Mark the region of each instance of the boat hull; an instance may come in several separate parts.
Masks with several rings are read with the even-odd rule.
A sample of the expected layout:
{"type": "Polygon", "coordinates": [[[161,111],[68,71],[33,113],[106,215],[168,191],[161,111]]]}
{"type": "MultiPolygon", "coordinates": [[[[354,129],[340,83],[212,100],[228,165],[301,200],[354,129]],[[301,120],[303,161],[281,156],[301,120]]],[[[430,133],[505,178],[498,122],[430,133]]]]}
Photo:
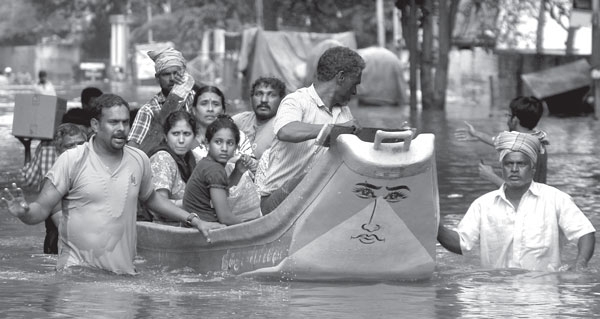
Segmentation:
{"type": "Polygon", "coordinates": [[[314,280],[388,281],[428,279],[435,268],[435,247],[439,208],[433,134],[422,134],[413,140],[409,150],[401,150],[403,142],[374,149],[373,143],[361,141],[355,135],[339,135],[337,140],[284,202],[271,214],[252,221],[210,232],[211,243],[207,243],[202,234],[192,229],[180,228],[138,221],[138,253],[148,261],[172,268],[188,267],[201,273],[214,272],[273,279],[313,281],[314,280]]]}

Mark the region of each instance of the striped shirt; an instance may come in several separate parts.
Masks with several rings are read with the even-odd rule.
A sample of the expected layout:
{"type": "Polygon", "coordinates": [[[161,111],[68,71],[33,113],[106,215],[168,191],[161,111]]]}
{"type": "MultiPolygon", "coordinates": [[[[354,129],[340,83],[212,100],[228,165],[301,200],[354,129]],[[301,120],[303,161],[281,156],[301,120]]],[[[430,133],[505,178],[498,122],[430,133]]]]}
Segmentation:
{"type": "MultiPolygon", "coordinates": [[[[277,137],[273,142],[269,155],[269,164],[266,170],[264,184],[258,185],[261,196],[266,196],[282,186],[285,182],[293,177],[307,172],[327,148],[316,145],[314,139],[296,143],[280,141],[277,137]]],[[[274,132],[276,136],[282,127],[292,122],[302,122],[312,124],[330,124],[343,123],[354,119],[348,106],[333,106],[331,113],[316,92],[314,86],[299,89],[288,95],[282,100],[274,121],[274,132]]]]}
{"type": "Polygon", "coordinates": [[[36,149],[33,157],[30,162],[25,165],[20,171],[22,176],[23,181],[22,185],[27,186],[35,186],[38,190],[41,190],[43,178],[53,165],[57,157],[57,155],[53,140],[41,140],[36,149]]]}
{"type": "MultiPolygon", "coordinates": [[[[128,137],[128,141],[132,141],[138,144],[141,144],[148,133],[151,121],[155,113],[160,112],[162,105],[165,103],[166,99],[162,91],[153,96],[151,100],[140,108],[136,116],[128,137]]],[[[194,92],[192,89],[185,99],[183,104],[186,111],[191,111],[193,106],[194,92]]]]}

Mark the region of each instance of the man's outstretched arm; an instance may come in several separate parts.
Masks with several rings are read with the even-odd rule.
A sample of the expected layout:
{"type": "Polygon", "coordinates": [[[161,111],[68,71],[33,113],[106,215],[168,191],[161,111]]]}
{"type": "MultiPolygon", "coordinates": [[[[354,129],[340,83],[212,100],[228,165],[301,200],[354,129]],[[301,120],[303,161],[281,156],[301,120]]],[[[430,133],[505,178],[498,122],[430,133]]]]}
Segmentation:
{"type": "Polygon", "coordinates": [[[462,254],[462,250],[460,244],[460,238],[458,233],[443,226],[444,225],[440,222],[438,229],[438,234],[437,239],[440,244],[449,251],[458,254],[462,254]]]}

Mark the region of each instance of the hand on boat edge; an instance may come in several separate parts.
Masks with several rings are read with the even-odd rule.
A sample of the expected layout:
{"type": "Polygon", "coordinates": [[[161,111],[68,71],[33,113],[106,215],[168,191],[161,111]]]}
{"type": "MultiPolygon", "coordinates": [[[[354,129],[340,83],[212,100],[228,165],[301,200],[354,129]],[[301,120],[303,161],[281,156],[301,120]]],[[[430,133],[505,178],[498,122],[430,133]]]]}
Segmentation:
{"type": "Polygon", "coordinates": [[[203,221],[197,218],[193,220],[193,226],[197,228],[203,234],[206,239],[206,241],[210,244],[211,240],[209,236],[209,232],[214,229],[218,229],[226,227],[226,225],[216,222],[211,222],[203,221]]]}

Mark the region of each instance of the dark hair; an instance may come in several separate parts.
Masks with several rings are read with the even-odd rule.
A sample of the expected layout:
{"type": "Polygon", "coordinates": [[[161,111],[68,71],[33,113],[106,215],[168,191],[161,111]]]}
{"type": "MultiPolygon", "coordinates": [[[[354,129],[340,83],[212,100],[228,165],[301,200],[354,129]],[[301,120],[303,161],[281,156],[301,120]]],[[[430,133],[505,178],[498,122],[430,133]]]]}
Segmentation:
{"type": "Polygon", "coordinates": [[[278,92],[279,96],[279,97],[283,98],[285,96],[286,92],[286,87],[284,83],[279,79],[275,77],[259,77],[253,84],[250,93],[251,96],[253,96],[255,92],[256,88],[262,85],[271,87],[272,88],[278,92]]]}
{"type": "Polygon", "coordinates": [[[214,122],[209,125],[206,130],[205,136],[207,141],[210,142],[215,134],[221,129],[231,129],[234,134],[235,142],[236,140],[236,146],[240,141],[240,132],[237,126],[233,120],[229,115],[225,114],[219,114],[214,122]]]}
{"type": "Polygon", "coordinates": [[[517,117],[520,125],[531,130],[536,127],[543,113],[543,101],[532,96],[521,96],[512,100],[509,105],[512,116],[517,117]]]}
{"type": "Polygon", "coordinates": [[[38,73],[38,77],[41,78],[41,77],[45,77],[47,76],[47,72],[43,70],[40,70],[38,73]]]}
{"type": "Polygon", "coordinates": [[[65,136],[72,136],[81,135],[84,139],[87,139],[87,132],[86,128],[80,125],[71,123],[64,123],[59,125],[54,135],[53,141],[55,146],[59,148],[65,136]]]}
{"type": "Polygon", "coordinates": [[[226,109],[225,101],[225,97],[223,93],[218,87],[214,86],[207,85],[202,87],[194,86],[193,89],[195,93],[194,95],[193,106],[197,106],[198,100],[199,97],[203,94],[209,92],[217,94],[220,97],[224,113],[226,109]]]}
{"type": "Polygon", "coordinates": [[[341,46],[337,46],[328,49],[322,54],[318,61],[316,72],[316,77],[318,81],[328,81],[332,79],[341,71],[352,74],[357,74],[365,68],[365,63],[361,56],[356,52],[346,47],[341,46]]]}
{"type": "Polygon", "coordinates": [[[61,123],[71,123],[85,126],[90,128],[90,122],[91,118],[89,109],[73,108],[64,113],[61,123]]]}
{"type": "Polygon", "coordinates": [[[179,110],[173,112],[168,115],[164,125],[164,134],[167,135],[170,130],[175,124],[181,120],[185,120],[190,126],[194,135],[196,134],[197,127],[196,120],[194,116],[188,112],[184,110],[179,110]]]}
{"type": "Polygon", "coordinates": [[[115,94],[105,93],[98,97],[93,101],[91,106],[90,113],[91,118],[95,118],[95,119],[99,120],[102,113],[102,108],[108,108],[119,105],[124,105],[129,111],[129,104],[121,97],[115,94]]]}
{"type": "Polygon", "coordinates": [[[81,97],[82,109],[84,105],[89,105],[90,100],[93,98],[98,97],[104,93],[99,89],[95,87],[85,87],[81,92],[81,97]]]}

